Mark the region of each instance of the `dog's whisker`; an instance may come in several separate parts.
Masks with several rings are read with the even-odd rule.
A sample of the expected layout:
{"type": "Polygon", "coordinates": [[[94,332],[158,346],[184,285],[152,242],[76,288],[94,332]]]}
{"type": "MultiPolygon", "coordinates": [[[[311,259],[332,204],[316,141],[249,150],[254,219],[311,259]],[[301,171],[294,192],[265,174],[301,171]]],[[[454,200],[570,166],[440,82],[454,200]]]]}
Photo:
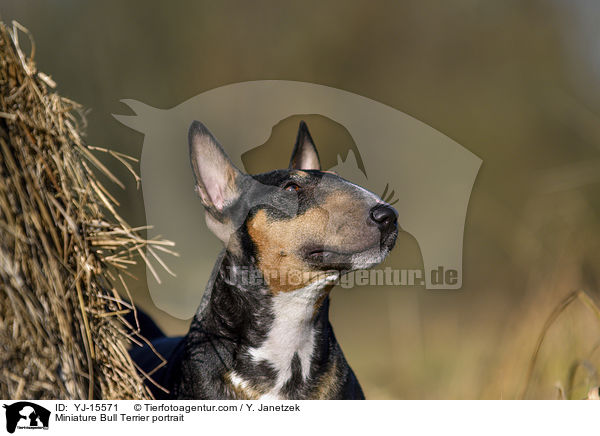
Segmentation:
{"type": "Polygon", "coordinates": [[[389,186],[389,183],[387,183],[381,196],[379,197],[383,199],[384,199],[388,190],[389,186]]]}

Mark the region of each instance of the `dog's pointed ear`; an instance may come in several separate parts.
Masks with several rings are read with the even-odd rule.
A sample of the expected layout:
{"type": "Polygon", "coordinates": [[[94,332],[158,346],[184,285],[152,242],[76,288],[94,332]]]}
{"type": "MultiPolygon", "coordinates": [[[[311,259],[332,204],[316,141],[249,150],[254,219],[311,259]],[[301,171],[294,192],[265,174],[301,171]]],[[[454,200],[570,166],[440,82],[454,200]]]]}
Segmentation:
{"type": "Polygon", "coordinates": [[[289,169],[308,170],[320,170],[321,168],[318,152],[310,134],[307,126],[305,122],[301,120],[299,127],[297,138],[289,165],[289,169]]]}
{"type": "Polygon", "coordinates": [[[219,214],[239,197],[239,182],[243,173],[233,164],[217,141],[207,128],[200,121],[195,121],[191,124],[188,134],[190,160],[195,180],[195,188],[201,199],[203,204],[209,212],[219,214]]]}

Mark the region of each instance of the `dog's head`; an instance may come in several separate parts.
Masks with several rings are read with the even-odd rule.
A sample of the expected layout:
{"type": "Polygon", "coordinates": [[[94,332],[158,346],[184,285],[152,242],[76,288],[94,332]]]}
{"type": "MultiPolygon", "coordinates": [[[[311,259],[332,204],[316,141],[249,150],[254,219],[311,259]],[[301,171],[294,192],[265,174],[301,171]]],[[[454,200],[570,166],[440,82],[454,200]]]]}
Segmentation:
{"type": "Polygon", "coordinates": [[[206,217],[208,227],[224,242],[228,252],[242,264],[250,264],[258,267],[273,293],[303,288],[314,282],[340,277],[340,272],[371,267],[381,262],[394,246],[398,232],[396,211],[374,194],[330,172],[321,171],[317,150],[305,123],[301,123],[288,169],[277,170],[257,175],[248,175],[236,168],[213,136],[203,124],[197,121],[191,124],[189,132],[190,157],[198,193],[207,212],[206,217]]]}

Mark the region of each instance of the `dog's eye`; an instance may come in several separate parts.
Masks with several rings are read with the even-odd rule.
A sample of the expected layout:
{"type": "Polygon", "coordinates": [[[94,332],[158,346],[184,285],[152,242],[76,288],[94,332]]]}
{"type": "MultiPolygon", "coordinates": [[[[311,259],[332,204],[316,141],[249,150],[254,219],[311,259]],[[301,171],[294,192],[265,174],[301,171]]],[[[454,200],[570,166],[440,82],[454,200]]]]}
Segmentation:
{"type": "Polygon", "coordinates": [[[284,190],[291,192],[297,192],[301,190],[300,186],[295,183],[291,182],[287,184],[286,184],[284,188],[284,190]]]}

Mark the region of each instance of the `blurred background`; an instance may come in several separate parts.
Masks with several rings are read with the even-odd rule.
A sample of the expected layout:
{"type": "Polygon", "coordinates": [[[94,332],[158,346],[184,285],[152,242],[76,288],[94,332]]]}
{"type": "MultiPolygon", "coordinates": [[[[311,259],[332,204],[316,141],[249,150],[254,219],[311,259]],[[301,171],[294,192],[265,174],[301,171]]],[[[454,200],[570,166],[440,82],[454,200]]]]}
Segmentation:
{"type": "MultiPolygon", "coordinates": [[[[58,83],[58,92],[88,107],[87,143],[139,157],[144,137],[120,124],[110,114],[130,112],[118,101],[128,97],[159,108],[170,108],[202,92],[225,84],[260,79],[279,79],[305,81],[340,88],[384,103],[429,124],[484,160],[473,190],[465,228],[462,291],[427,291],[421,287],[336,289],[332,295],[331,318],[339,341],[370,399],[488,399],[585,397],[589,388],[598,384],[597,371],[600,366],[600,319],[586,299],[576,298],[544,328],[549,315],[574,290],[585,289],[593,299],[600,300],[600,3],[593,0],[485,0],[365,2],[258,2],[64,1],[55,2],[2,0],[0,16],[7,23],[14,19],[30,29],[35,39],[37,65],[58,83]],[[528,369],[541,330],[546,332],[527,390],[528,369]]],[[[100,158],[127,184],[126,190],[111,190],[121,204],[120,213],[134,226],[146,224],[142,194],[125,168],[101,154],[100,158]]],[[[154,307],[147,292],[144,268],[132,269],[138,280],[129,280],[136,303],[154,316],[169,334],[184,334],[190,321],[175,319],[154,307]]],[[[408,234],[401,234],[393,256],[409,268],[422,266],[417,242],[408,234]]],[[[313,135],[321,148],[343,136],[338,127],[315,115],[313,135]]],[[[293,139],[297,123],[292,122],[286,136],[293,139]]],[[[260,162],[248,155],[244,161],[257,167],[260,162]]],[[[282,158],[273,155],[273,165],[282,158]]]]}

